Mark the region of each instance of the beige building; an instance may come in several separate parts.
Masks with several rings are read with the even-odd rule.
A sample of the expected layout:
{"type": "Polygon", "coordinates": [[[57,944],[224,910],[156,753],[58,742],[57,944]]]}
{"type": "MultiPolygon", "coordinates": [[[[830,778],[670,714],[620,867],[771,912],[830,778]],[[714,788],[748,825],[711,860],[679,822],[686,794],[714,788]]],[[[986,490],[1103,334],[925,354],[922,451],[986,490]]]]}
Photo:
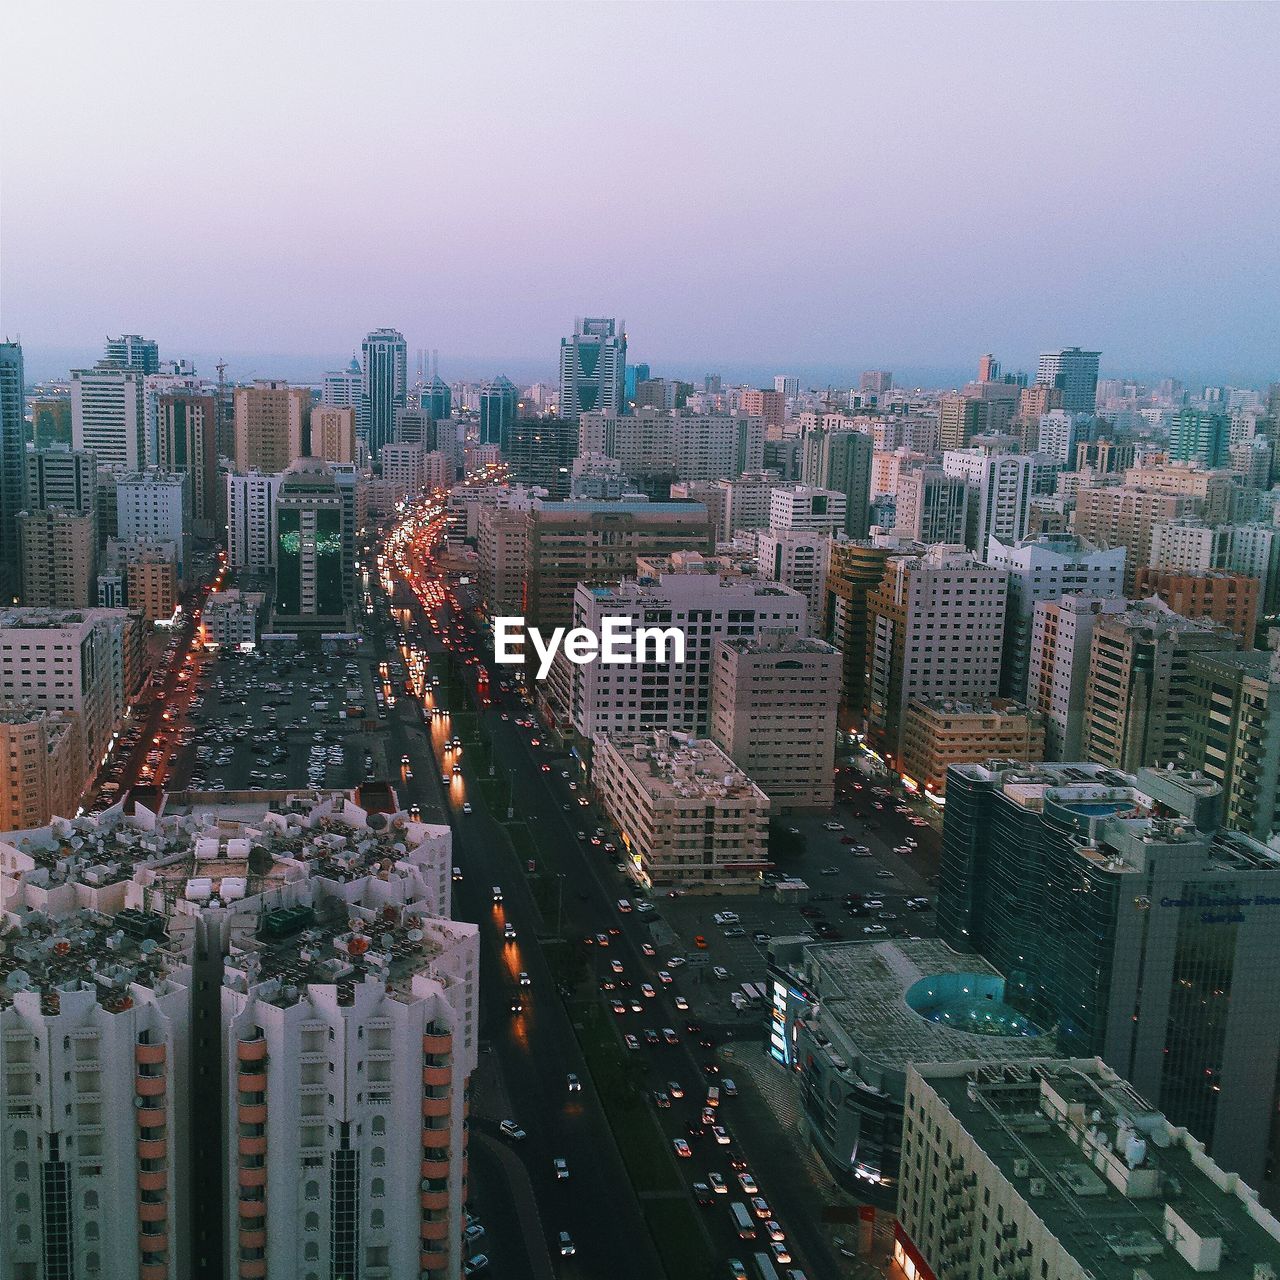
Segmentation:
{"type": "Polygon", "coordinates": [[[528,522],[526,508],[483,506],[478,511],[478,577],[481,599],[490,616],[513,616],[523,612],[528,522]]]}
{"type": "Polygon", "coordinates": [[[823,641],[782,633],[767,633],[757,638],[720,639],[713,649],[711,680],[710,735],[770,799],[773,812],[828,811],[833,803],[833,772],[842,656],[835,647],[823,641]]]}
{"type": "Polygon", "coordinates": [[[769,798],[714,742],[661,732],[596,739],[591,776],[592,787],[623,841],[625,865],[634,882],[648,889],[674,887],[689,891],[755,890],[768,864],[769,798]]]}
{"type": "Polygon", "coordinates": [[[1153,529],[1157,525],[1189,516],[1200,516],[1203,506],[1201,499],[1191,493],[1168,493],[1126,484],[1122,486],[1086,486],[1079,489],[1071,522],[1072,531],[1097,546],[1108,548],[1123,546],[1125,550],[1125,593],[1133,594],[1138,568],[1150,563],[1153,529]]]}
{"type": "Polygon", "coordinates": [[[355,408],[321,404],[313,407],[310,412],[310,456],[331,462],[346,463],[356,463],[356,437],[355,408]]]}
{"type": "Polygon", "coordinates": [[[1211,523],[1224,522],[1230,518],[1233,478],[1229,470],[1205,470],[1187,463],[1149,463],[1136,465],[1125,472],[1125,484],[1162,494],[1195,498],[1201,505],[1200,511],[1204,519],[1211,523]]]}
{"type": "Polygon", "coordinates": [[[82,788],[87,780],[79,722],[75,714],[18,704],[0,704],[0,829],[11,831],[39,827],[55,816],[74,817],[82,788]]]}
{"type": "Polygon", "coordinates": [[[95,599],[96,540],[94,518],[90,512],[53,508],[46,510],[20,512],[17,518],[19,555],[21,565],[23,602],[30,607],[76,608],[89,606],[95,599]]]}
{"type": "Polygon", "coordinates": [[[236,472],[246,473],[252,468],[265,473],[284,472],[302,453],[311,401],[310,393],[305,387],[294,387],[283,381],[259,380],[251,386],[234,388],[234,431],[236,472]]]}
{"type": "Polygon", "coordinates": [[[1239,646],[1229,629],[1211,621],[1186,619],[1156,598],[1131,604],[1125,612],[1099,616],[1093,627],[1082,729],[1084,759],[1128,772],[1174,762],[1187,745],[1192,704],[1187,663],[1192,653],[1232,653],[1239,646]]]}
{"type": "Polygon", "coordinates": [[[908,705],[903,730],[903,745],[899,772],[922,789],[936,795],[945,795],[947,769],[951,764],[978,763],[991,759],[1044,760],[1045,726],[1043,718],[1020,703],[1004,699],[988,699],[971,702],[934,697],[913,699],[908,705]]]}
{"type": "Polygon", "coordinates": [[[129,608],[140,612],[147,623],[166,622],[173,617],[179,599],[177,569],[173,559],[157,549],[148,549],[138,554],[129,565],[127,573],[127,600],[129,608]]]}

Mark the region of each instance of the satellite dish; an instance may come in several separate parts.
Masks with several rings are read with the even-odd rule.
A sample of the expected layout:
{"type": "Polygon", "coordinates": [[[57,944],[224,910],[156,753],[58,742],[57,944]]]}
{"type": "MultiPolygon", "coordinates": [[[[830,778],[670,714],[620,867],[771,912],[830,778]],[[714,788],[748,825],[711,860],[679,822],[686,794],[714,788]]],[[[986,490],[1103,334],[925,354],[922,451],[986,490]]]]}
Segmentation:
{"type": "Polygon", "coordinates": [[[158,942],[153,938],[145,938],[141,944],[140,949],[143,954],[150,955],[158,948],[158,942]]]}
{"type": "Polygon", "coordinates": [[[31,984],[30,976],[25,970],[15,969],[5,979],[6,988],[11,991],[19,991],[28,989],[31,984]]]}

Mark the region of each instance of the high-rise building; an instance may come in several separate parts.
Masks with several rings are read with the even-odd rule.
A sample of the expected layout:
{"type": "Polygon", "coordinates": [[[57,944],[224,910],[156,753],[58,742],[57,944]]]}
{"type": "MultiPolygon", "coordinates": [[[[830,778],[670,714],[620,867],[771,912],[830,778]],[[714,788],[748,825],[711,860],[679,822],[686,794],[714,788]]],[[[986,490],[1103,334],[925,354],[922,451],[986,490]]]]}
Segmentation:
{"type": "Polygon", "coordinates": [[[1238,643],[1229,629],[1206,619],[1186,619],[1155,598],[1131,604],[1125,612],[1102,615],[1094,624],[1086,685],[1082,732],[1083,758],[1115,768],[1128,770],[1176,762],[1185,745],[1192,709],[1188,695],[1187,661],[1196,652],[1234,652],[1238,643]]]}
{"type": "Polygon", "coordinates": [[[211,536],[216,523],[219,475],[217,467],[216,436],[218,415],[216,398],[212,395],[185,393],[159,395],[156,403],[157,425],[157,465],[166,472],[188,475],[191,504],[191,519],[203,536],[211,536]]]}
{"type": "MultiPolygon", "coordinates": [[[[681,414],[672,416],[672,457],[676,477],[683,480],[713,481],[763,469],[764,424],[761,418],[726,414],[681,414]]],[[[626,419],[624,429],[630,431],[633,419],[626,419]]]]}
{"type": "Polygon", "coordinates": [[[643,408],[625,419],[616,414],[584,413],[578,417],[578,456],[593,454],[616,460],[624,474],[635,477],[653,474],[675,474],[675,439],[676,416],[671,413],[643,408]]]}
{"type": "Polygon", "coordinates": [[[311,408],[310,416],[309,456],[331,462],[350,464],[356,462],[356,417],[354,408],[343,406],[328,406],[323,404],[311,408]]]}
{"type": "Polygon", "coordinates": [[[1063,467],[1072,465],[1077,457],[1078,446],[1087,421],[1083,415],[1068,412],[1061,408],[1048,411],[1039,417],[1036,450],[1063,467]]]}
{"type": "Polygon", "coordinates": [[[10,766],[0,771],[0,824],[6,832],[40,827],[55,816],[71,817],[76,812],[81,791],[87,780],[84,769],[84,752],[78,720],[73,713],[17,704],[0,704],[0,757],[10,766]]]}
{"type": "Polygon", "coordinates": [[[257,380],[251,386],[234,388],[235,439],[235,470],[242,473],[255,469],[264,472],[282,472],[303,455],[311,404],[310,393],[306,387],[294,387],[283,381],[257,380]]]}
{"type": "Polygon", "coordinates": [[[25,472],[25,382],[22,349],[19,343],[6,341],[0,344],[0,603],[14,600],[19,589],[17,517],[24,504],[25,472]]]}
{"type": "Polygon", "coordinates": [[[142,338],[138,335],[124,335],[117,338],[108,338],[104,356],[105,363],[137,369],[145,375],[158,373],[160,365],[158,350],[158,344],[155,340],[142,338]]]}
{"type": "Polygon", "coordinates": [[[626,411],[625,385],[626,351],[625,326],[619,327],[613,318],[589,318],[576,320],[574,334],[560,342],[560,416],[575,423],[583,413],[597,412],[607,415],[623,415],[626,411]]]}
{"type": "Polygon", "coordinates": [[[1187,762],[1223,787],[1225,807],[1224,825],[1266,842],[1280,829],[1280,651],[1245,650],[1238,652],[1197,653],[1188,658],[1187,673],[1191,711],[1188,717],[1187,762]]]}
{"type": "Polygon", "coordinates": [[[826,573],[833,543],[831,535],[819,531],[772,527],[756,531],[756,557],[761,575],[771,581],[785,585],[803,596],[807,604],[809,632],[819,635],[822,625],[822,612],[826,597],[826,573]]]}
{"type": "Polygon", "coordinates": [[[952,393],[940,398],[938,402],[938,436],[940,449],[967,449],[974,437],[1006,434],[1012,421],[1013,401],[1006,399],[991,399],[952,393]]]}
{"type": "Polygon", "coordinates": [[[965,540],[969,486],[965,476],[948,474],[942,467],[929,465],[905,472],[900,477],[896,494],[894,532],[924,544],[963,544],[965,540]]]}
{"type": "Polygon", "coordinates": [[[1204,411],[1184,406],[1175,413],[1169,426],[1169,458],[1171,462],[1195,463],[1206,470],[1227,465],[1230,440],[1231,419],[1228,415],[1204,411]]]}
{"type": "Polygon", "coordinates": [[[721,638],[713,645],[709,734],[769,798],[772,814],[806,811],[829,812],[833,799],[832,762],[835,750],[841,657],[835,647],[823,641],[769,629],[765,622],[754,637],[721,638]]]}
{"type": "Polygon", "coordinates": [[[846,495],[838,491],[806,485],[774,486],[770,494],[769,524],[771,528],[833,534],[845,528],[846,495]]]}
{"type": "Polygon", "coordinates": [[[1028,529],[1031,498],[1035,489],[1037,455],[1006,453],[975,447],[959,450],[946,450],[943,455],[943,470],[949,475],[963,478],[969,489],[966,505],[966,546],[980,557],[985,557],[991,537],[1009,543],[1024,539],[1028,529]]]}
{"type": "Polygon", "coordinates": [[[1045,760],[1082,759],[1085,700],[1094,625],[1100,615],[1125,612],[1129,603],[1120,595],[1101,597],[1074,592],[1057,598],[1040,599],[1034,603],[1028,659],[1027,704],[1045,720],[1045,760]]]}
{"type": "Polygon", "coordinates": [[[778,374],[773,377],[774,391],[781,394],[784,401],[795,399],[799,394],[799,378],[794,376],[778,374]]]}
{"type": "Polygon", "coordinates": [[[114,366],[100,366],[93,369],[72,370],[71,377],[73,443],[75,448],[92,450],[100,465],[120,467],[132,471],[146,465],[147,455],[143,393],[144,374],[140,369],[114,366]]]}
{"type": "Polygon", "coordinates": [[[874,451],[872,438],[856,428],[831,426],[829,414],[821,425],[805,428],[802,440],[803,455],[802,478],[807,485],[842,492],[846,498],[844,531],[852,538],[865,538],[869,527],[869,503],[871,495],[871,475],[874,451]]]}
{"type": "Polygon", "coordinates": [[[44,510],[57,507],[68,510],[89,512],[96,519],[97,466],[93,454],[85,450],[74,450],[65,445],[46,448],[28,449],[26,455],[25,507],[29,510],[44,510]]]}
{"type": "Polygon", "coordinates": [[[530,625],[538,625],[546,635],[549,627],[568,624],[572,616],[574,593],[579,582],[595,584],[616,582],[635,573],[637,556],[661,556],[688,549],[709,554],[714,550],[714,534],[705,508],[695,503],[577,502],[535,502],[527,514],[528,525],[525,611],[530,625]]]}
{"type": "Polygon", "coordinates": [[[746,472],[731,479],[723,478],[714,482],[724,495],[724,513],[718,536],[723,540],[727,540],[740,530],[755,530],[769,526],[773,488],[780,482],[777,472],[766,470],[746,472]]]}
{"type": "Polygon", "coordinates": [[[596,741],[591,770],[592,785],[623,842],[622,856],[628,873],[640,887],[725,888],[759,885],[768,862],[767,842],[769,798],[713,741],[651,732],[612,737],[603,735],[596,741]]]}
{"type": "Polygon", "coordinates": [[[394,439],[396,410],[407,405],[407,346],[403,335],[395,329],[379,329],[368,333],[362,344],[362,380],[361,403],[365,420],[364,430],[371,457],[376,462],[382,445],[394,439]]]}
{"type": "Polygon", "coordinates": [[[948,771],[951,765],[997,759],[1040,759],[1044,757],[1045,729],[1043,718],[1022,703],[1005,699],[958,700],[935,697],[913,699],[908,705],[903,725],[899,771],[908,787],[934,798],[945,796],[948,771]]]}
{"type": "Polygon", "coordinates": [[[8,1157],[0,1167],[7,1229],[0,1243],[0,1273],[15,1280],[49,1276],[248,1276],[265,1272],[296,1278],[377,1274],[459,1280],[466,1251],[468,1081],[477,1060],[477,927],[449,919],[450,833],[397,815],[367,819],[356,793],[264,792],[259,803],[222,806],[207,792],[196,814],[127,816],[118,808],[73,827],[62,819],[0,846],[4,896],[20,915],[0,976],[22,969],[21,979],[0,982],[0,1054],[8,1102],[0,1133],[8,1157]],[[104,853],[102,867],[68,867],[62,894],[48,894],[46,863],[73,837],[104,853]],[[74,1100],[51,1115],[49,1071],[74,1100]],[[278,1213],[283,1196],[296,1200],[296,1213],[278,1213]]]}
{"type": "Polygon", "coordinates": [[[450,418],[452,398],[449,385],[439,377],[438,373],[433,372],[430,378],[419,388],[418,401],[420,409],[433,421],[443,421],[450,418]]]}
{"type": "Polygon", "coordinates": [[[344,501],[333,468],[320,460],[300,459],[282,476],[276,499],[276,590],[273,607],[275,618],[282,627],[305,625],[330,625],[346,618],[352,589],[344,573],[344,501]]]}
{"type": "Polygon", "coordinates": [[[1036,383],[1059,389],[1062,393],[1062,408],[1070,413],[1093,413],[1095,409],[1100,352],[1082,351],[1078,346],[1041,353],[1039,357],[1036,383]]]}
{"type": "Polygon", "coordinates": [[[345,369],[324,372],[322,381],[321,404],[327,406],[352,409],[355,416],[356,433],[361,440],[368,439],[367,406],[363,400],[363,374],[359,361],[354,356],[345,369]]]}
{"type": "Polygon", "coordinates": [[[999,691],[1003,632],[1007,592],[1007,574],[984,564],[956,546],[938,545],[919,555],[890,557],[881,584],[867,596],[865,730],[873,748],[896,763],[901,753],[901,732],[907,706],[913,698],[934,696],[970,700],[995,696],[999,691]]]}
{"type": "Polygon", "coordinates": [[[177,550],[177,571],[180,580],[185,580],[189,568],[191,535],[191,478],[189,473],[154,470],[118,476],[116,488],[119,538],[124,541],[172,542],[177,550]]]}
{"type": "Polygon", "coordinates": [[[785,421],[785,397],[780,391],[748,388],[741,392],[739,398],[739,410],[749,416],[762,418],[766,427],[781,431],[785,421]]]}
{"type": "Polygon", "coordinates": [[[1125,553],[1123,546],[1105,551],[1072,534],[1047,534],[1017,542],[1006,542],[993,535],[988,541],[984,562],[1009,574],[1008,610],[1006,618],[1001,686],[1005,697],[1026,700],[1035,605],[1042,600],[1056,600],[1069,593],[1086,593],[1093,596],[1123,596],[1125,553]]]}
{"type": "Polygon", "coordinates": [[[519,506],[483,505],[479,510],[477,543],[478,563],[477,573],[481,603],[489,616],[515,616],[521,612],[523,605],[528,528],[527,501],[519,506]]]}
{"type": "Polygon", "coordinates": [[[1038,1026],[1055,1029],[1060,1052],[1071,1057],[1101,1055],[1178,1123],[1197,1135],[1220,1164],[1260,1186],[1272,1155],[1280,1046],[1280,1007],[1274,999],[1275,971],[1280,955],[1280,855],[1254,839],[1220,828],[1222,789],[1202,774],[1168,768],[1139,770],[1135,776],[1100,765],[999,763],[954,766],[948,782],[938,917],[941,938],[958,950],[976,951],[1004,974],[1015,1005],[1038,1026]]]}
{"type": "Polygon", "coordinates": [[[89,512],[59,508],[19,512],[18,521],[18,548],[21,568],[22,600],[25,606],[47,608],[81,608],[91,606],[96,600],[95,568],[97,551],[94,516],[89,512]]]}
{"type": "Polygon", "coordinates": [[[1052,1276],[1057,1280],[1084,1280],[1097,1273],[1100,1260],[1125,1257],[1116,1269],[1169,1280],[1191,1280],[1204,1273],[1268,1276],[1280,1257],[1280,1221],[1259,1206],[1256,1191],[1206,1155],[1198,1131],[1171,1123],[1100,1058],[926,1065],[921,1058],[908,1068],[901,1156],[904,1176],[896,1207],[892,1273],[917,1279],[979,1280],[988,1275],[1052,1276]],[[1079,1180],[1059,1181],[1067,1168],[1089,1171],[1088,1191],[1079,1180]],[[1212,1204],[1211,1216],[1196,1212],[1212,1204]]]}
{"type": "Polygon", "coordinates": [[[601,634],[605,619],[628,619],[633,628],[649,625],[651,619],[662,618],[662,626],[683,634],[685,662],[676,664],[667,654],[662,661],[575,664],[562,657],[557,660],[574,731],[585,752],[600,735],[623,735],[662,729],[706,737],[710,728],[715,643],[722,638],[757,638],[768,632],[804,633],[807,616],[806,602],[794,591],[752,578],[734,578],[706,572],[662,572],[656,580],[626,578],[614,585],[578,586],[573,600],[573,625],[601,634]]]}
{"type": "Polygon", "coordinates": [[[246,474],[229,473],[226,477],[227,497],[228,566],[234,569],[250,569],[262,572],[274,569],[276,562],[275,510],[281,481],[281,474],[265,474],[254,470],[246,474]]]}
{"type": "Polygon", "coordinates": [[[1135,594],[1139,598],[1156,595],[1175,612],[1187,618],[1209,618],[1226,627],[1247,647],[1253,643],[1257,629],[1260,585],[1258,579],[1224,570],[1209,570],[1198,574],[1172,573],[1148,567],[1138,569],[1135,594]]]}
{"type": "Polygon", "coordinates": [[[1102,438],[1095,440],[1079,440],[1076,447],[1075,464],[1076,471],[1092,471],[1098,475],[1122,474],[1135,464],[1138,446],[1134,443],[1102,438]]]}
{"type": "Polygon", "coordinates": [[[503,446],[509,465],[512,479],[522,485],[544,488],[551,499],[567,499],[570,495],[574,459],[577,455],[578,433],[576,425],[558,417],[517,418],[510,423],[503,446]]]}
{"type": "Polygon", "coordinates": [[[860,375],[859,388],[861,392],[876,395],[886,394],[892,389],[893,381],[891,372],[887,370],[866,370],[860,375]]]}
{"type": "Polygon", "coordinates": [[[499,375],[479,388],[479,438],[481,443],[498,445],[505,453],[509,447],[511,432],[517,418],[519,391],[505,375],[499,375]]]}
{"type": "Polygon", "coordinates": [[[1184,517],[1199,515],[1204,504],[1192,495],[1166,494],[1135,486],[1089,486],[1078,489],[1071,525],[1073,532],[1096,546],[1123,547],[1125,551],[1125,592],[1130,595],[1134,590],[1138,567],[1151,563],[1151,540],[1154,526],[1184,517]]]}

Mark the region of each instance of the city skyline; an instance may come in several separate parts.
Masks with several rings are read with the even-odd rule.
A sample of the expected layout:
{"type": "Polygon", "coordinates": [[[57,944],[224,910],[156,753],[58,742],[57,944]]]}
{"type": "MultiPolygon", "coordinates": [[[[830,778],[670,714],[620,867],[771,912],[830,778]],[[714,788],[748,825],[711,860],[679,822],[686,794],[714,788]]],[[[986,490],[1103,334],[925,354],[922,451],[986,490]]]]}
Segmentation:
{"type": "Polygon", "coordinates": [[[188,30],[237,93],[202,99],[166,49],[172,32],[141,20],[147,8],[120,4],[108,14],[85,6],[74,23],[23,13],[32,46],[56,38],[68,91],[50,102],[29,59],[7,75],[8,173],[41,173],[41,182],[9,184],[0,328],[22,337],[34,377],[122,328],[157,335],[171,352],[349,353],[371,327],[395,325],[417,346],[468,354],[473,377],[555,371],[555,347],[575,314],[626,316],[632,357],[673,373],[886,367],[956,374],[985,350],[1000,353],[1006,368],[1032,368],[1037,351],[1076,342],[1104,352],[1104,371],[1260,383],[1274,372],[1277,190],[1257,122],[1275,115],[1275,11],[1262,7],[753,7],[751,23],[724,22],[725,6],[466,9],[390,7],[377,24],[351,20],[370,9],[320,8],[299,28],[288,11],[224,7],[219,25],[188,30]],[[161,98],[173,108],[151,121],[152,144],[126,156],[79,145],[99,120],[133,118],[161,98]],[[159,155],[183,156],[225,197],[192,203],[187,183],[156,187],[146,168],[159,155]],[[1087,93],[1071,77],[1046,74],[1045,54],[1093,68],[1087,93]],[[331,92],[326,69],[370,87],[354,98],[331,92]],[[438,73],[428,81],[407,71],[428,41],[438,73]],[[809,72],[844,55],[857,76],[809,72]],[[1242,181],[1249,199],[1223,200],[1222,184],[1242,181]],[[265,62],[284,40],[295,52],[286,65],[265,62]],[[282,91],[297,105],[284,119],[270,109],[282,91]]]}

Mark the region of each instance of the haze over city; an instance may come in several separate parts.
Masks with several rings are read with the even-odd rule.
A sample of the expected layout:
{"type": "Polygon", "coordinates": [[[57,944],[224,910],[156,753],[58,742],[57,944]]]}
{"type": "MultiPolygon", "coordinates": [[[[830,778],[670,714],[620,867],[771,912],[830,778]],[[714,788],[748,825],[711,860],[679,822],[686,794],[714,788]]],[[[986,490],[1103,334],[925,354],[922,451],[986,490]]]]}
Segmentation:
{"type": "Polygon", "coordinates": [[[606,6],[224,5],[180,10],[153,4],[21,6],[21,38],[7,41],[3,82],[5,194],[0,326],[23,341],[31,376],[48,376],[88,360],[110,331],[153,332],[205,369],[224,356],[233,375],[314,378],[353,351],[369,327],[396,325],[414,347],[438,348],[450,376],[553,376],[557,338],[576,314],[624,317],[634,356],[679,377],[715,370],[747,380],[790,368],[819,386],[883,364],[905,384],[946,385],[966,378],[976,352],[1002,350],[1006,367],[1033,369],[1037,350],[1077,341],[1104,351],[1103,374],[1245,382],[1265,380],[1278,343],[1276,218],[1277,16],[1273,6],[606,6]],[[52,90],[43,50],[56,50],[56,93],[52,90]]]}

